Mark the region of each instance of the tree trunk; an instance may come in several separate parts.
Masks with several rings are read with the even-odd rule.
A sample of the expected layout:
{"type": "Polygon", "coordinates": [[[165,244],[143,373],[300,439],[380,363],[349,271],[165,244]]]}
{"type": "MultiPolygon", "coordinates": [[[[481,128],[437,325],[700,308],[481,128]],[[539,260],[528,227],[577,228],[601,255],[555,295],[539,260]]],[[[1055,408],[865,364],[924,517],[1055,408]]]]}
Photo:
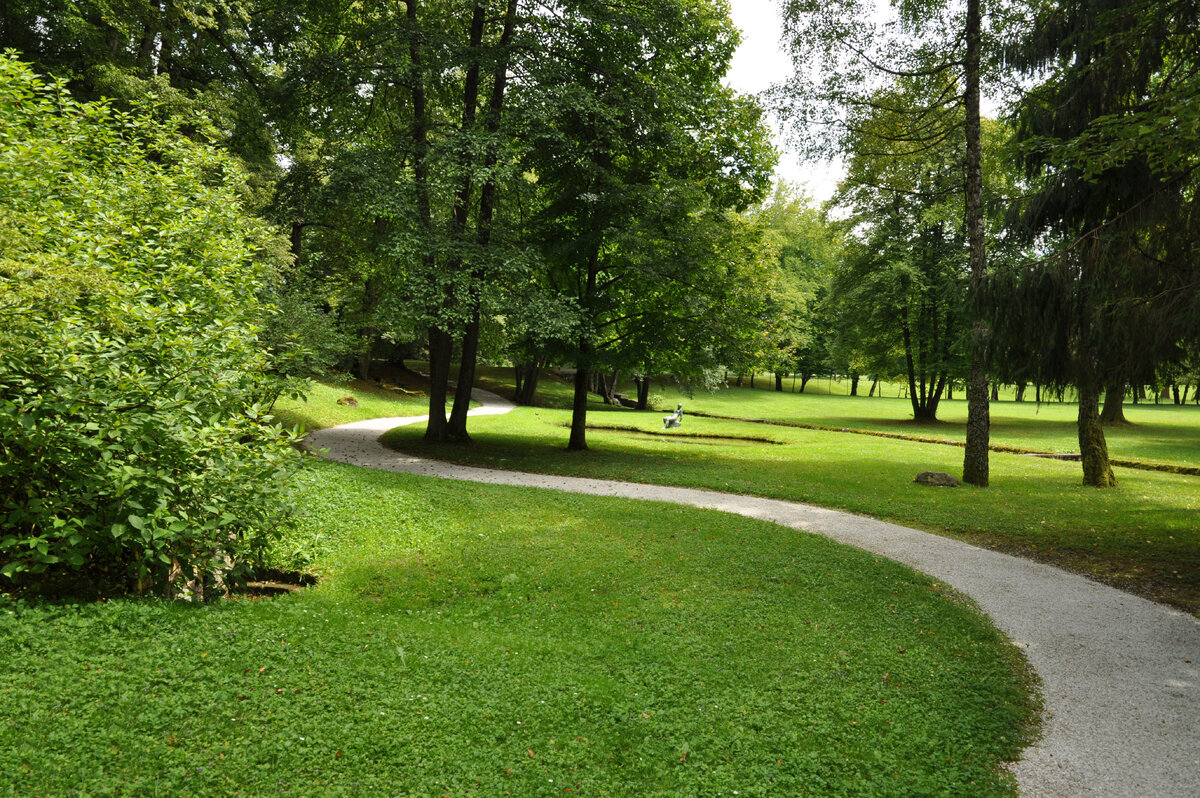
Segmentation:
{"type": "Polygon", "coordinates": [[[468,323],[463,336],[459,371],[451,414],[448,422],[447,433],[448,439],[467,443],[471,440],[466,426],[477,363],[480,320],[479,305],[476,301],[473,312],[473,317],[468,323]]]}
{"type": "MultiPolygon", "coordinates": [[[[578,339],[578,355],[576,359],[576,369],[571,427],[568,447],[569,451],[587,451],[586,436],[587,390],[592,365],[593,345],[586,335],[581,334],[578,339]]],[[[581,304],[585,311],[591,312],[595,298],[597,276],[599,269],[599,260],[602,238],[597,240],[588,258],[586,279],[581,304]]]]}
{"type": "MultiPolygon", "coordinates": [[[[966,0],[966,49],[964,61],[964,86],[966,163],[965,209],[972,292],[978,301],[986,276],[986,257],[983,226],[982,189],[982,156],[980,106],[981,0],[966,0]]],[[[977,301],[972,325],[970,379],[967,389],[968,415],[963,472],[963,482],[985,488],[989,483],[989,455],[990,417],[984,361],[987,333],[977,301]]]]}
{"type": "Polygon", "coordinates": [[[576,363],[571,427],[568,447],[568,451],[584,451],[588,449],[586,441],[586,422],[589,368],[586,356],[589,347],[585,340],[580,338],[580,357],[576,363]]]}
{"type": "MultiPolygon", "coordinates": [[[[929,388],[924,400],[920,404],[920,415],[914,415],[915,420],[925,422],[936,422],[938,409],[941,397],[947,381],[947,374],[944,372],[937,376],[937,382],[929,388]]],[[[921,389],[925,391],[924,382],[921,389]]]]}
{"type": "Polygon", "coordinates": [[[927,404],[931,418],[936,421],[937,413],[941,398],[948,382],[948,373],[943,371],[938,377],[936,385],[933,390],[927,404]]]}
{"type": "Polygon", "coordinates": [[[779,392],[783,392],[783,373],[778,371],[774,373],[775,383],[775,391],[779,392]]]}
{"type": "Polygon", "coordinates": [[[913,354],[912,339],[907,306],[902,306],[901,310],[902,326],[902,336],[905,356],[906,372],[909,397],[914,419],[918,421],[927,420],[923,418],[924,412],[924,407],[918,394],[916,382],[916,373],[913,354]]]}
{"type": "Polygon", "coordinates": [[[953,380],[949,380],[946,387],[946,400],[953,400],[953,390],[954,382],[953,380]]]}
{"type": "Polygon", "coordinates": [[[1124,386],[1113,386],[1106,389],[1105,393],[1103,409],[1098,420],[1103,424],[1123,424],[1128,423],[1123,413],[1124,386]]]}
{"type": "Polygon", "coordinates": [[[1099,417],[1099,387],[1080,385],[1079,389],[1078,434],[1083,472],[1083,485],[1099,487],[1111,487],[1117,484],[1110,463],[1104,432],[1099,417]]]}
{"type": "Polygon", "coordinates": [[[967,423],[968,443],[964,457],[964,482],[985,488],[989,481],[988,442],[990,435],[990,410],[988,402],[988,384],[981,362],[974,362],[971,366],[970,378],[967,385],[968,419],[967,423]],[[972,434],[974,434],[976,445],[971,447],[972,434]],[[980,449],[978,444],[981,437],[984,448],[980,449]]]}
{"type": "MultiPolygon", "coordinates": [[[[464,331],[459,373],[453,406],[447,429],[447,438],[464,442],[470,440],[466,427],[477,362],[481,298],[479,282],[484,277],[478,268],[472,270],[470,306],[471,318],[464,331]]],[[[482,41],[486,10],[478,1],[473,10],[468,37],[469,62],[464,81],[461,135],[470,137],[474,132],[478,101],[480,74],[479,49],[482,41]]],[[[472,148],[462,147],[458,165],[463,175],[454,195],[451,224],[454,236],[459,239],[465,238],[470,201],[473,189],[472,148]]],[[[464,267],[460,259],[447,265],[452,273],[464,267]]]]}
{"type": "Polygon", "coordinates": [[[615,397],[617,383],[619,376],[619,371],[614,369],[611,375],[606,377],[604,373],[596,371],[596,393],[605,404],[614,405],[619,404],[615,397]]]}
{"type": "Polygon", "coordinates": [[[297,222],[292,222],[290,236],[290,250],[294,259],[293,263],[298,263],[302,253],[303,231],[304,224],[297,222]]]}
{"type": "Polygon", "coordinates": [[[1026,388],[1026,383],[1023,381],[1016,383],[1015,402],[1023,402],[1026,388]]]}
{"type": "Polygon", "coordinates": [[[1179,387],[1177,383],[1172,383],[1171,388],[1172,396],[1173,400],[1173,404],[1178,405],[1182,404],[1180,398],[1180,394],[1179,387]]]}
{"type": "Polygon", "coordinates": [[[869,390],[868,398],[874,397],[877,389],[879,381],[877,377],[872,377],[872,382],[871,386],[869,390]]]}
{"type": "Polygon", "coordinates": [[[851,375],[851,379],[850,396],[858,396],[858,385],[860,380],[860,376],[856,373],[851,375]]]}
{"type": "Polygon", "coordinates": [[[807,373],[801,372],[801,380],[800,393],[803,394],[808,383],[811,379],[813,375],[812,373],[807,373]]]}
{"type": "Polygon", "coordinates": [[[363,324],[359,332],[361,345],[357,371],[359,379],[369,380],[374,341],[378,332],[375,322],[375,312],[379,302],[378,279],[376,275],[371,275],[366,280],[364,286],[363,313],[363,324]]]}
{"type": "Polygon", "coordinates": [[[650,378],[646,376],[635,378],[637,397],[636,409],[640,410],[644,410],[648,409],[648,400],[650,384],[650,378]]]}
{"type": "Polygon", "coordinates": [[[743,375],[737,375],[735,386],[739,388],[743,387],[743,375]]]}
{"type": "Polygon", "coordinates": [[[155,73],[159,75],[169,75],[174,68],[173,59],[174,47],[178,39],[176,28],[178,24],[178,13],[175,9],[175,3],[167,3],[163,9],[162,26],[159,37],[159,43],[155,73]]]}
{"type": "Polygon", "coordinates": [[[611,404],[610,399],[611,395],[608,383],[604,373],[597,370],[595,374],[595,392],[605,404],[611,404]]]}
{"type": "Polygon", "coordinates": [[[453,346],[453,340],[449,334],[431,325],[429,329],[429,347],[430,391],[429,414],[424,439],[429,442],[442,442],[447,439],[448,425],[445,408],[448,392],[448,379],[453,346]]]}
{"type": "Polygon", "coordinates": [[[993,382],[991,386],[991,401],[999,401],[999,387],[998,383],[993,382]]]}
{"type": "MultiPolygon", "coordinates": [[[[136,60],[138,76],[145,79],[152,77],[154,73],[153,58],[155,47],[155,43],[158,33],[154,25],[146,24],[143,28],[143,32],[138,47],[136,60]]],[[[158,2],[150,2],[150,10],[157,14],[160,10],[158,2]]]]}
{"type": "Polygon", "coordinates": [[[748,386],[752,389],[755,388],[755,374],[752,372],[750,375],[750,386],[748,386]]]}
{"type": "Polygon", "coordinates": [[[517,378],[516,403],[523,405],[532,405],[541,372],[540,361],[535,361],[531,363],[518,363],[515,367],[517,378]]]}
{"type": "MultiPolygon", "coordinates": [[[[434,274],[435,258],[432,243],[432,222],[430,192],[428,173],[428,116],[424,80],[423,51],[420,39],[417,0],[409,0],[406,4],[406,17],[408,24],[409,73],[407,79],[412,103],[413,119],[411,130],[413,153],[413,178],[417,212],[416,222],[425,243],[424,267],[429,275],[434,274]]],[[[438,327],[436,322],[429,327],[430,383],[429,417],[424,437],[426,441],[436,442],[445,441],[447,429],[445,410],[450,359],[452,354],[452,340],[449,334],[438,327]]]]}

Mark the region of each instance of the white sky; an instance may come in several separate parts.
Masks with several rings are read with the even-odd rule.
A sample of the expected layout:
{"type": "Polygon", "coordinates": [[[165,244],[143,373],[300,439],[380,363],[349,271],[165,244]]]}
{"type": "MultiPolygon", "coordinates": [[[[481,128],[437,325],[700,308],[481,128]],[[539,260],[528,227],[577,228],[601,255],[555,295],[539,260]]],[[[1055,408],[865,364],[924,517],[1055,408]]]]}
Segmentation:
{"type": "MultiPolygon", "coordinates": [[[[731,15],[734,23],[742,32],[742,41],[732,60],[726,83],[740,93],[755,94],[763,91],[791,73],[791,61],[780,46],[781,25],[777,3],[773,0],[731,0],[731,15]]],[[[775,176],[790,183],[805,185],[814,198],[822,201],[830,197],[845,168],[840,162],[814,162],[802,163],[789,150],[777,124],[771,119],[774,134],[773,139],[776,147],[781,153],[775,176]]]]}

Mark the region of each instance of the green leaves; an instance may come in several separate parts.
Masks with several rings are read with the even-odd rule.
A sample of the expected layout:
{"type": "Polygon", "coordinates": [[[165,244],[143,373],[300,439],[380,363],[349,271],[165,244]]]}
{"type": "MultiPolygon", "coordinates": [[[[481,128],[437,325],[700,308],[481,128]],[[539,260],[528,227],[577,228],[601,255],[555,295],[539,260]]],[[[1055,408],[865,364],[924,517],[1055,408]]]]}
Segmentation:
{"type": "Polygon", "coordinates": [[[242,571],[281,521],[276,496],[298,456],[288,446],[292,436],[268,424],[257,403],[278,391],[256,337],[266,310],[257,298],[257,284],[273,270],[260,253],[271,250],[271,233],[240,210],[233,162],[212,149],[181,138],[176,128],[97,104],[80,104],[41,82],[12,57],[0,59],[0,138],[10,149],[0,168],[0,305],[11,320],[0,332],[0,517],[13,534],[0,542],[0,559],[6,576],[81,568],[107,590],[165,588],[172,568],[184,577],[242,571]]]}

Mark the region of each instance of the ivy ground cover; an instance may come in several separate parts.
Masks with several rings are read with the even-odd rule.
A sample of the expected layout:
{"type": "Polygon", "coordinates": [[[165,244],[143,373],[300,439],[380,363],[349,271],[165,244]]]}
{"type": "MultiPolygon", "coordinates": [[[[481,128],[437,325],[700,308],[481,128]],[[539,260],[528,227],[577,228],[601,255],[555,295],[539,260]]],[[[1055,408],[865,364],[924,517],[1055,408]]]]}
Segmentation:
{"type": "Polygon", "coordinates": [[[320,585],[279,599],[229,600],[207,607],[148,600],[69,605],[0,603],[0,790],[33,795],[257,795],[279,792],[307,795],[1002,795],[1014,792],[1001,764],[1018,753],[1033,714],[1027,679],[1015,651],[975,611],[928,577],[813,536],[746,519],[681,507],[430,480],[319,462],[303,476],[297,497],[303,524],[283,550],[306,553],[323,577],[320,585]]]}

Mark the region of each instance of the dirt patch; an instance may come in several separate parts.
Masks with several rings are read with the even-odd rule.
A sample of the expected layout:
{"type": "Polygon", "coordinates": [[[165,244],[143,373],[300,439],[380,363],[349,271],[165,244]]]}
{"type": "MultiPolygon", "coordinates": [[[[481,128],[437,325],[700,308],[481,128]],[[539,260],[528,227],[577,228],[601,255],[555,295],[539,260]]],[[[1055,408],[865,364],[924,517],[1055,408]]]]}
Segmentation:
{"type": "Polygon", "coordinates": [[[244,586],[236,588],[230,592],[234,595],[249,596],[252,600],[267,597],[273,597],[298,591],[316,584],[318,580],[314,574],[296,571],[284,571],[276,569],[260,569],[254,573],[244,586]]]}

